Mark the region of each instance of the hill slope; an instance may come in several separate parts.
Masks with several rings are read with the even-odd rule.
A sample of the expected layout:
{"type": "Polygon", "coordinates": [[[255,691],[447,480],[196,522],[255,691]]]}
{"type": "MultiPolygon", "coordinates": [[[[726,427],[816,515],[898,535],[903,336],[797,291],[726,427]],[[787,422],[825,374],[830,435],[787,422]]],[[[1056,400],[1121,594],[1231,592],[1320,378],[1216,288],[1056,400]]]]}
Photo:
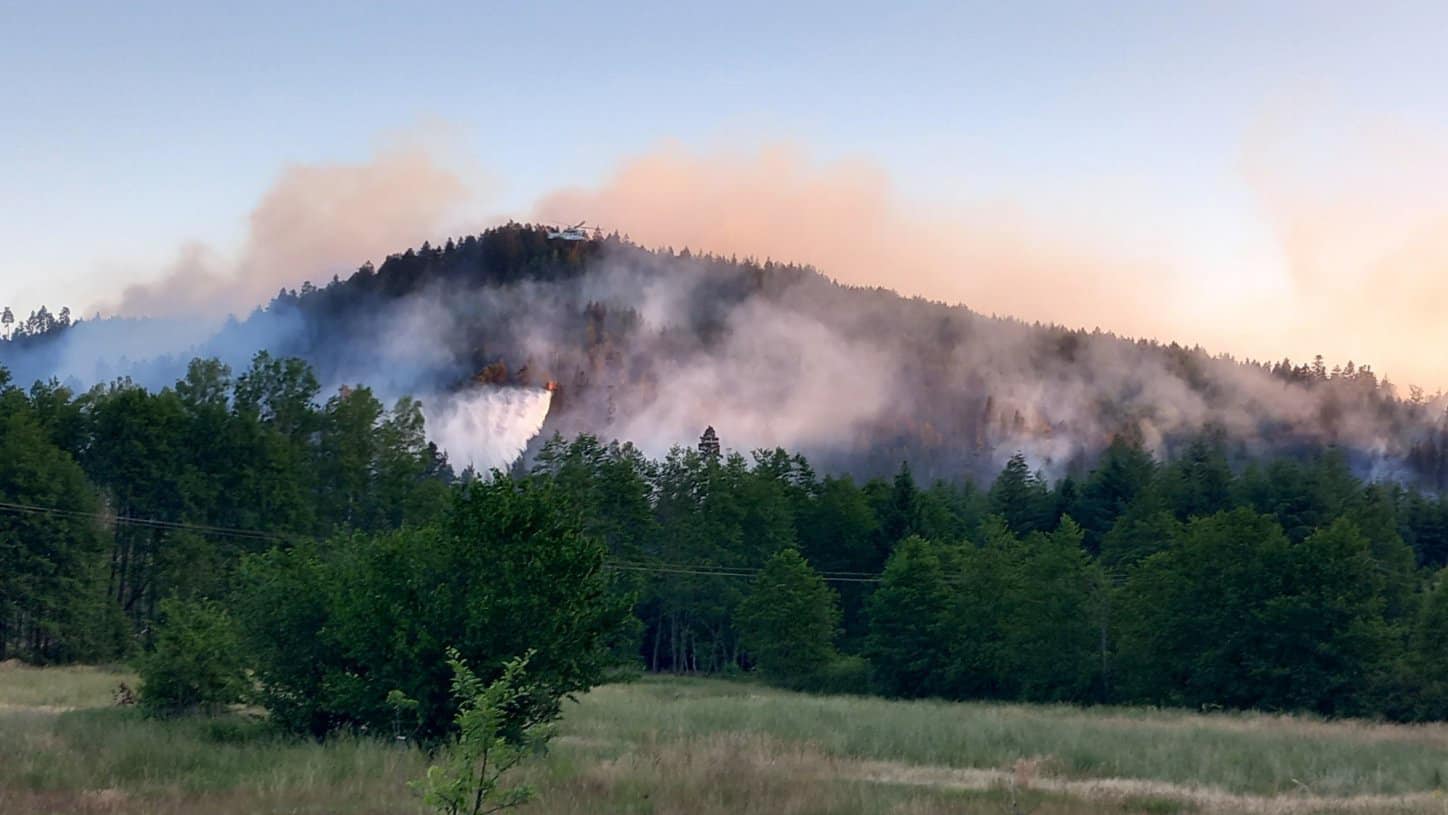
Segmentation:
{"type": "Polygon", "coordinates": [[[366,382],[386,394],[417,393],[436,402],[473,386],[551,387],[556,392],[544,430],[631,439],[652,453],[693,440],[706,425],[715,425],[726,445],[740,449],[781,445],[806,452],[824,468],[876,475],[906,459],[925,477],[992,472],[1017,449],[1051,473],[1090,459],[1117,434],[1133,435],[1163,456],[1209,427],[1225,436],[1233,453],[1243,457],[1292,455],[1330,443],[1345,447],[1360,473],[1444,488],[1448,473],[1442,399],[1401,398],[1366,366],[1259,364],[1212,356],[1203,350],[988,316],[883,290],[842,287],[809,268],[642,249],[618,238],[579,242],[548,240],[543,229],[510,224],[439,248],[423,245],[323,287],[282,293],[263,309],[219,328],[169,321],[97,320],[5,343],[0,358],[23,381],[54,376],[90,383],[125,374],[151,385],[169,383],[192,355],[215,355],[238,367],[258,348],[309,359],[325,383],[366,382]]]}

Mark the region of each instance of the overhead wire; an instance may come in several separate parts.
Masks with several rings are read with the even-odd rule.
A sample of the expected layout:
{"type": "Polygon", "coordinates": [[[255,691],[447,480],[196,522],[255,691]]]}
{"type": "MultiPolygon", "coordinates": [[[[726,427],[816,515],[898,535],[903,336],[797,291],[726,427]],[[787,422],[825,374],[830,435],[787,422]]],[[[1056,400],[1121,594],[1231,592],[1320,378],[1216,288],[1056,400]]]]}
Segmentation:
{"type": "Polygon", "coordinates": [[[276,534],[255,530],[137,517],[126,515],[79,511],[14,502],[0,501],[0,512],[9,512],[13,514],[39,514],[98,520],[103,523],[111,523],[174,531],[186,531],[251,539],[282,541],[283,537],[276,534]]]}
{"type": "MultiPolygon", "coordinates": [[[[661,562],[650,565],[641,565],[616,562],[605,558],[604,567],[615,570],[657,574],[662,574],[755,579],[761,574],[761,570],[745,571],[731,571],[685,568],[680,568],[675,565],[661,562]]],[[[855,583],[880,583],[880,577],[846,576],[820,574],[821,579],[828,582],[855,583]]]]}
{"type": "MultiPolygon", "coordinates": [[[[124,515],[82,511],[0,500],[0,511],[15,514],[36,514],[96,520],[102,523],[110,523],[169,531],[191,531],[199,533],[278,542],[286,540],[282,535],[249,529],[147,518],[124,515]]],[[[604,559],[604,567],[613,570],[640,573],[691,576],[755,579],[763,572],[759,568],[610,557],[604,559]]],[[[874,573],[853,571],[823,571],[817,573],[825,582],[848,583],[880,583],[883,576],[874,573]]]]}

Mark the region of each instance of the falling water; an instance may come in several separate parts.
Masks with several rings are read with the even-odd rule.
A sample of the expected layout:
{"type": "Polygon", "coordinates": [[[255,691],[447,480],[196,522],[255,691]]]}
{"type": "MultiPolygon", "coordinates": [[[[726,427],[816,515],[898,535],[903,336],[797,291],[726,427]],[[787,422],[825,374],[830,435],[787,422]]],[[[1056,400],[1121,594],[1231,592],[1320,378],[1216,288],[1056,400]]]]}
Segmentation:
{"type": "Polygon", "coordinates": [[[437,407],[425,411],[429,437],[447,453],[450,461],[458,471],[470,465],[482,474],[495,468],[506,469],[520,456],[529,442],[541,429],[548,412],[553,392],[544,389],[509,387],[489,387],[449,395],[434,403],[437,407]]]}

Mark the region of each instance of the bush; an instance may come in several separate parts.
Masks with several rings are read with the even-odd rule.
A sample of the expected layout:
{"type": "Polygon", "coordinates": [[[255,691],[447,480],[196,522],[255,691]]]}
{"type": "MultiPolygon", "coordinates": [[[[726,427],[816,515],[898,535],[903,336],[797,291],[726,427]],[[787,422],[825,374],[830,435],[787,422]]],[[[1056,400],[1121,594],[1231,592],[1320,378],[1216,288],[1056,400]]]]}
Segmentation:
{"type": "Polygon", "coordinates": [[[237,603],[261,688],[259,700],[283,728],[319,737],[340,729],[392,733],[401,719],[393,690],[414,702],[398,735],[436,745],[454,730],[458,703],[450,689],[449,647],[487,684],[502,675],[505,662],[531,651],[528,703],[511,711],[515,727],[552,718],[565,696],[597,684],[614,661],[609,650],[628,619],[631,598],[618,596],[603,565],[604,546],[582,532],[579,516],[565,509],[548,483],[497,478],[462,490],[441,525],[376,536],[357,536],[321,544],[307,542],[248,561],[237,603]]]}
{"type": "Polygon", "coordinates": [[[844,655],[833,660],[803,682],[803,689],[811,692],[829,694],[868,695],[874,692],[870,665],[864,657],[856,655],[844,655]]]}
{"type": "Polygon", "coordinates": [[[244,657],[236,624],[221,605],[211,601],[185,601],[170,599],[161,602],[154,649],[140,660],[141,706],[151,715],[200,711],[213,712],[242,698],[247,686],[244,657]]]}

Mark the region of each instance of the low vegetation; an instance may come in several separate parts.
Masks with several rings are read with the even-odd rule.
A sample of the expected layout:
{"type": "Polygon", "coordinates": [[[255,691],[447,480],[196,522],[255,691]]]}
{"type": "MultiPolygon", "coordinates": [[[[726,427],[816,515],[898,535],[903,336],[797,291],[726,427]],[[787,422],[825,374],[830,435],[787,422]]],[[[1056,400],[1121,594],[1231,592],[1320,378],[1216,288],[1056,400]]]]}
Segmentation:
{"type": "MultiPolygon", "coordinates": [[[[1448,774],[1448,725],[1392,725],[1248,713],[1199,714],[1148,709],[887,700],[845,696],[812,696],[725,680],[650,677],[633,683],[604,685],[567,704],[548,752],[510,772],[503,786],[527,785],[537,794],[519,813],[891,813],[919,815],[938,813],[1443,812],[1448,774]]],[[[254,712],[239,708],[222,715],[156,718],[114,704],[113,689],[136,678],[123,672],[86,668],[28,668],[8,665],[0,671],[0,811],[17,815],[36,813],[328,812],[403,813],[428,811],[415,783],[435,761],[419,750],[380,739],[339,736],[321,742],[283,734],[254,712]]]]}

